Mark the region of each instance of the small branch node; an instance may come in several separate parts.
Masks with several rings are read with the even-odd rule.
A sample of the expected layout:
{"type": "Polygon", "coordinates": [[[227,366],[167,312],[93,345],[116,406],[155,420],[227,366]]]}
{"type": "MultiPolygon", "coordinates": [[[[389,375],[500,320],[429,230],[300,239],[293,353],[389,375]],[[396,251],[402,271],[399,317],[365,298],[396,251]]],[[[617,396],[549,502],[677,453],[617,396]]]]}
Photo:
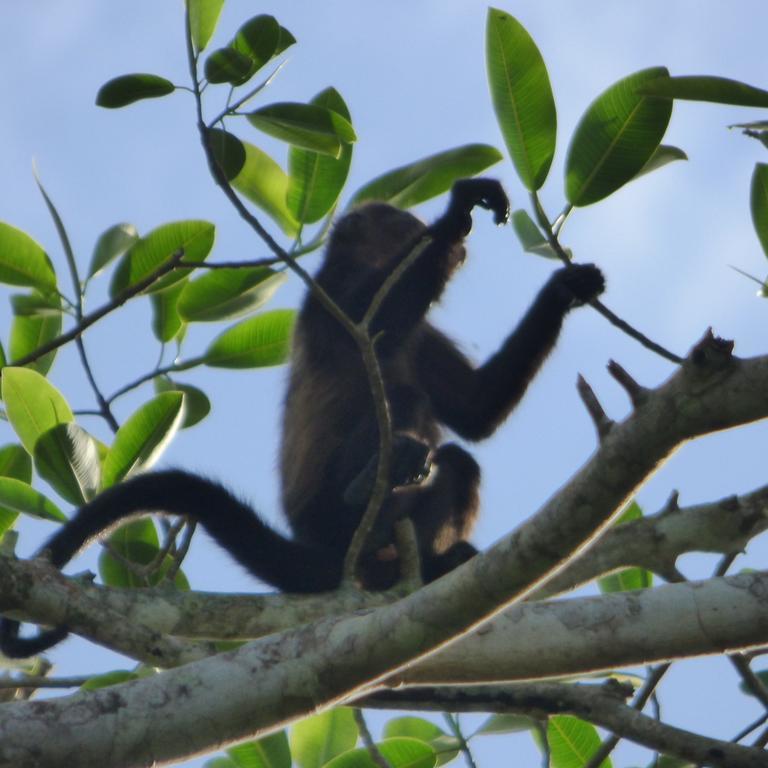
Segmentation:
{"type": "Polygon", "coordinates": [[[648,399],[649,390],[639,385],[625,369],[614,360],[610,360],[607,367],[608,372],[627,393],[634,408],[639,408],[648,399]]]}
{"type": "Polygon", "coordinates": [[[706,367],[715,369],[724,367],[731,362],[733,355],[734,341],[724,339],[714,335],[711,327],[709,327],[702,338],[692,349],[687,359],[695,366],[706,367]]]}
{"type": "Polygon", "coordinates": [[[679,502],[679,490],[673,489],[665,505],[661,511],[659,516],[663,517],[672,513],[680,511],[679,502]]]}
{"type": "Polygon", "coordinates": [[[591,387],[583,376],[580,373],[577,380],[577,390],[581,399],[585,406],[595,426],[601,442],[608,435],[615,423],[606,415],[604,410],[591,387]]]}

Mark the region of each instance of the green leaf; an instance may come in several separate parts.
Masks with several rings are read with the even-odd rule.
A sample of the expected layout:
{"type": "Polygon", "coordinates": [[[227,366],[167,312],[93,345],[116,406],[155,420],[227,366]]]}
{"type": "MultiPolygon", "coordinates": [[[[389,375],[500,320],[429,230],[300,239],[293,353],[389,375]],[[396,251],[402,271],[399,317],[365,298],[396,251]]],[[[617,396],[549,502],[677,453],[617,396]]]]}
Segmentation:
{"type": "Polygon", "coordinates": [[[384,738],[407,737],[418,739],[428,743],[437,738],[446,735],[444,731],[433,723],[420,717],[410,716],[404,716],[389,720],[386,724],[383,732],[384,738]]]}
{"type": "Polygon", "coordinates": [[[768,258],[768,164],[757,163],[752,177],[750,205],[753,224],[764,253],[768,258]]]}
{"type": "Polygon", "coordinates": [[[305,719],[295,724],[290,733],[290,750],[294,760],[300,768],[320,768],[337,756],[352,749],[357,742],[358,732],[352,709],[339,707],[305,719]]]}
{"type": "Polygon", "coordinates": [[[134,680],[140,679],[140,675],[135,672],[124,670],[114,670],[109,672],[91,677],[84,683],[80,686],[80,690],[91,691],[134,680]]]}
{"type": "Polygon", "coordinates": [[[402,716],[391,720],[386,723],[383,734],[384,739],[403,737],[416,739],[431,745],[437,754],[437,765],[443,765],[456,758],[461,748],[461,744],[455,737],[447,735],[443,730],[433,723],[420,717],[408,716],[402,716]]]}
{"type": "Polygon", "coordinates": [[[56,288],[56,276],[48,256],[39,244],[24,232],[4,222],[0,222],[0,282],[12,285],[34,287],[45,293],[56,288]]]}
{"type": "Polygon", "coordinates": [[[123,478],[152,466],[163,452],[181,425],[184,413],[183,393],[178,392],[167,392],[159,395],[143,405],[120,427],[104,462],[103,471],[103,487],[109,487],[123,478]]]}
{"type": "MultiPolygon", "coordinates": [[[[294,217],[302,223],[313,223],[318,221],[333,208],[346,181],[351,161],[353,148],[351,144],[343,144],[338,158],[292,146],[289,151],[289,184],[287,194],[287,204],[294,217]]],[[[314,97],[309,103],[332,110],[351,123],[351,117],[347,106],[339,93],[334,88],[328,88],[314,97]]]]}
{"type": "Polygon", "coordinates": [[[621,570],[598,579],[599,590],[604,594],[651,588],[653,582],[653,577],[651,572],[638,566],[621,570]]]}
{"type": "Polygon", "coordinates": [[[14,478],[29,484],[32,480],[32,463],[30,455],[25,451],[23,447],[17,444],[9,444],[4,446],[0,447],[0,476],[14,478]]]}
{"type": "Polygon", "coordinates": [[[189,16],[190,33],[195,51],[200,52],[205,48],[215,31],[224,2],[224,0],[187,0],[189,16]]]}
{"type": "Polygon", "coordinates": [[[97,440],[75,423],[66,423],[57,425],[40,436],[36,442],[33,455],[36,469],[41,478],[47,481],[61,497],[73,504],[79,506],[93,498],[99,490],[101,478],[101,465],[97,440]]]}
{"type": "Polygon", "coordinates": [[[488,11],[486,37],[486,54],[489,86],[496,116],[509,153],[518,174],[525,187],[531,191],[538,190],[543,184],[548,174],[555,151],[557,122],[555,104],[546,65],[534,41],[517,19],[500,10],[492,8],[488,11]]]}
{"type": "Polygon", "coordinates": [[[192,427],[204,419],[209,413],[211,409],[210,400],[204,392],[198,388],[191,385],[176,382],[166,376],[155,377],[155,388],[158,393],[174,391],[184,393],[184,418],[181,425],[181,429],[192,427]]]}
{"type": "Polygon", "coordinates": [[[380,200],[402,208],[409,208],[448,191],[456,180],[476,175],[502,159],[501,153],[492,146],[480,144],[471,144],[438,153],[393,170],[374,179],[355,193],[349,205],[355,205],[367,200],[380,200]]]}
{"type": "Polygon", "coordinates": [[[673,162],[681,160],[687,160],[688,156],[683,150],[677,147],[669,145],[660,145],[648,161],[638,173],[635,178],[657,170],[673,162]]]}
{"type": "MultiPolygon", "coordinates": [[[[0,447],[0,476],[13,478],[29,485],[32,479],[32,465],[31,458],[21,445],[11,444],[0,447]]],[[[9,508],[0,506],[0,538],[13,524],[18,516],[18,512],[9,508]]]]}
{"type": "Polygon", "coordinates": [[[59,522],[66,522],[67,518],[61,510],[50,500],[23,481],[9,477],[0,477],[0,507],[16,513],[20,513],[43,519],[59,522]]]}
{"type": "Polygon", "coordinates": [[[208,138],[210,146],[217,163],[223,172],[227,181],[232,181],[242,170],[246,161],[246,150],[241,141],[231,133],[218,129],[208,129],[208,138]]]}
{"type": "Polygon", "coordinates": [[[243,84],[251,77],[253,62],[248,56],[230,47],[218,49],[210,54],[206,60],[204,67],[205,78],[212,84],[229,83],[234,86],[243,84]]]}
{"type": "Polygon", "coordinates": [[[241,171],[232,181],[232,186],[239,192],[269,215],[286,235],[293,236],[298,232],[298,223],[287,207],[286,198],[289,182],[288,177],[279,165],[263,151],[248,143],[242,142],[246,154],[245,163],[241,171]]]}
{"type": "Polygon", "coordinates": [[[284,27],[280,25],[280,33],[278,43],[274,55],[275,57],[296,43],[296,39],[291,32],[284,27]]]}
{"type": "Polygon", "coordinates": [[[29,294],[16,294],[11,296],[10,301],[14,315],[19,316],[60,317],[62,313],[60,297],[55,293],[42,294],[37,291],[34,291],[29,294]]]}
{"type": "MultiPolygon", "coordinates": [[[[154,522],[149,517],[128,522],[110,535],[108,540],[111,548],[123,558],[138,565],[145,566],[154,562],[159,554],[159,540],[154,522]]],[[[138,577],[126,564],[105,550],[99,554],[98,566],[101,579],[109,587],[143,587],[150,585],[150,579],[138,577]]],[[[156,577],[153,583],[158,583],[156,577]]]]}
{"type": "Polygon", "coordinates": [[[180,282],[164,290],[150,294],[150,301],[152,308],[152,328],[154,336],[162,343],[166,343],[172,340],[185,328],[185,324],[178,311],[178,302],[187,282],[180,282]]]}
{"type": "Polygon", "coordinates": [[[640,71],[612,85],[591,104],[579,123],[572,138],[566,161],[566,194],[570,203],[576,206],[584,206],[601,200],[614,192],[637,175],[654,155],[665,133],[672,112],[672,100],[642,96],[639,91],[644,85],[667,72],[662,66],[640,71]]]}
{"type": "Polygon", "coordinates": [[[478,735],[483,734],[507,734],[533,730],[539,725],[534,718],[525,715],[503,714],[497,714],[489,717],[477,732],[478,735]]]}
{"type": "MultiPolygon", "coordinates": [[[[62,327],[62,313],[57,314],[35,315],[16,315],[12,323],[9,342],[9,350],[12,361],[22,359],[48,343],[60,335],[62,327]]],[[[58,350],[53,350],[26,366],[44,375],[50,370],[58,350]]]]}
{"type": "MultiPolygon", "coordinates": [[[[573,716],[559,715],[548,718],[547,737],[550,749],[552,768],[583,768],[600,746],[600,739],[595,727],[573,716]]],[[[611,768],[612,763],[608,757],[600,763],[600,768],[611,768]]]]}
{"type": "MultiPolygon", "coordinates": [[[[382,740],[376,745],[379,751],[391,768],[433,768],[436,764],[436,754],[434,748],[420,740],[407,738],[396,738],[382,740]]],[[[368,748],[358,748],[347,752],[326,763],[326,768],[377,768],[377,764],[371,756],[368,748]]]]}
{"type": "Polygon", "coordinates": [[[68,423],[74,420],[73,414],[63,395],[38,372],[25,368],[7,367],[2,370],[2,398],[6,405],[6,412],[11,425],[29,454],[33,455],[35,445],[40,436],[59,424],[68,423]]]}
{"type": "MultiPolygon", "coordinates": [[[[536,224],[525,210],[519,209],[513,212],[511,219],[514,230],[525,252],[529,252],[547,258],[559,260],[559,256],[550,245],[536,224]]],[[[570,257],[570,252],[566,248],[566,252],[570,257]]]]}
{"type": "MultiPolygon", "coordinates": [[[[198,220],[186,220],[162,225],[134,243],[121,259],[110,284],[110,296],[114,298],[133,285],[149,276],[181,250],[184,255],[184,260],[195,262],[205,260],[214,244],[215,226],[209,222],[198,220]]],[[[190,269],[176,269],[153,284],[148,290],[153,291],[161,290],[183,279],[189,274],[190,269]]]]}
{"type": "Polygon", "coordinates": [[[667,74],[653,79],[642,85],[638,92],[643,95],[668,98],[752,107],[768,107],[768,91],[763,90],[735,80],[713,76],[684,76],[672,77],[667,74]]]}
{"type": "Polygon", "coordinates": [[[238,768],[291,768],[291,755],[287,736],[285,731],[279,731],[256,741],[236,746],[227,750],[227,754],[238,768]]]}
{"type": "Polygon", "coordinates": [[[162,77],[153,74],[141,73],[133,73],[115,78],[110,80],[99,89],[96,99],[96,105],[106,108],[120,108],[140,100],[161,97],[172,93],[175,89],[173,83],[162,77]]]}
{"type": "Polygon", "coordinates": [[[111,227],[101,234],[95,246],[88,272],[87,280],[100,273],[109,263],[122,254],[138,240],[138,232],[133,224],[121,223],[111,227]]]}
{"type": "Polygon", "coordinates": [[[240,27],[231,45],[236,51],[247,56],[252,63],[251,76],[276,55],[278,46],[281,41],[281,27],[275,18],[271,15],[263,14],[251,18],[240,27]]]}
{"type": "Polygon", "coordinates": [[[284,102],[265,106],[248,114],[248,121],[257,128],[267,134],[296,146],[329,155],[336,158],[340,156],[343,145],[356,141],[356,135],[349,121],[333,110],[312,104],[284,102]]]}
{"type": "Polygon", "coordinates": [[[245,320],[227,329],[214,340],[204,354],[204,363],[210,367],[237,368],[263,367],[283,364],[289,355],[291,337],[296,315],[295,310],[273,310],[245,320]]]}
{"type": "Polygon", "coordinates": [[[285,282],[286,276],[284,272],[277,272],[265,267],[252,268],[227,268],[212,270],[198,279],[186,284],[179,300],[178,311],[183,319],[189,321],[216,321],[235,317],[251,313],[268,301],[280,285],[285,282]]]}

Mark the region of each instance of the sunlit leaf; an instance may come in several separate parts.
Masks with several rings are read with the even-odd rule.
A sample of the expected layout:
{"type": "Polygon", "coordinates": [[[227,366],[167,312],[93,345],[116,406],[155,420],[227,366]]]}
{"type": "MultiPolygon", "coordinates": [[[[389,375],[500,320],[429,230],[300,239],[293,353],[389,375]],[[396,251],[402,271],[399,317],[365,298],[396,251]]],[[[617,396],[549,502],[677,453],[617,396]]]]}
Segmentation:
{"type": "MultiPolygon", "coordinates": [[[[32,462],[30,456],[21,445],[11,444],[0,447],[0,476],[13,478],[29,485],[32,479],[32,462]]],[[[18,511],[0,506],[0,537],[12,526],[18,515],[18,511]]]]}
{"type": "Polygon", "coordinates": [[[90,677],[84,684],[80,686],[81,690],[91,691],[129,681],[139,679],[140,675],[135,672],[124,670],[114,670],[107,673],[90,677]]]}
{"type": "Polygon", "coordinates": [[[640,87],[638,91],[644,95],[707,102],[740,106],[757,107],[768,107],[768,91],[763,90],[738,81],[722,77],[710,76],[674,76],[664,75],[651,80],[640,87]]]}
{"type": "Polygon", "coordinates": [[[572,138],[566,161],[566,193],[570,204],[584,206],[603,199],[637,176],[656,151],[665,133],[672,112],[672,100],[656,98],[640,95],[639,89],[650,81],[666,74],[666,68],[654,67],[636,73],[617,82],[601,94],[589,107],[579,123],[572,138]]]}
{"type": "Polygon", "coordinates": [[[184,418],[181,425],[181,429],[192,427],[204,419],[211,410],[211,402],[205,393],[200,389],[191,385],[177,382],[164,375],[155,379],[155,388],[158,393],[173,391],[184,393],[184,418]]]}
{"type": "Polygon", "coordinates": [[[199,278],[186,284],[179,300],[178,311],[183,319],[189,321],[215,321],[232,318],[253,312],[269,300],[277,289],[286,279],[286,274],[264,267],[232,268],[211,270],[199,278]]]}
{"type": "Polygon", "coordinates": [[[554,99],[545,63],[534,41],[517,19],[500,10],[492,8],[488,11],[486,37],[486,51],[488,79],[496,117],[512,161],[521,180],[527,189],[532,191],[540,188],[546,179],[555,151],[557,121],[554,99]]]}
{"type": "Polygon", "coordinates": [[[525,715],[507,714],[496,714],[489,717],[477,731],[478,734],[506,734],[534,730],[538,724],[534,718],[525,715]]]}
{"type": "Polygon", "coordinates": [[[226,330],[213,341],[204,354],[204,363],[212,367],[235,368],[247,368],[271,366],[284,363],[287,359],[290,348],[290,342],[296,314],[294,310],[273,310],[245,320],[226,330]]]}
{"type": "Polygon", "coordinates": [[[245,163],[240,173],[232,181],[232,186],[271,217],[284,233],[291,236],[298,232],[298,223],[287,207],[286,199],[289,182],[288,177],[279,165],[263,151],[248,143],[242,142],[246,155],[245,163]]]}
{"type": "MultiPolygon", "coordinates": [[[[289,185],[287,195],[288,206],[292,213],[301,223],[316,223],[333,208],[346,181],[351,161],[353,144],[344,144],[338,158],[291,146],[289,153],[289,185]]],[[[311,104],[321,106],[332,110],[351,123],[350,113],[343,99],[335,89],[329,87],[313,98],[311,104]]]]}
{"type": "MultiPolygon", "coordinates": [[[[47,344],[60,335],[62,328],[62,315],[60,311],[56,313],[52,313],[32,315],[17,314],[14,318],[11,327],[9,349],[12,361],[21,360],[47,344]]],[[[52,350],[26,366],[44,375],[50,370],[56,355],[56,350],[52,350]]]]}
{"type": "Polygon", "coordinates": [[[0,477],[0,507],[14,512],[57,522],[66,522],[67,518],[64,514],[52,501],[23,481],[8,477],[0,477]]]}
{"type": "Polygon", "coordinates": [[[35,445],[40,436],[59,424],[67,423],[74,420],[73,414],[63,395],[38,372],[25,368],[5,367],[2,373],[2,398],[5,403],[8,420],[29,454],[33,455],[35,445]]]}
{"type": "Polygon", "coordinates": [[[227,750],[227,753],[237,768],[290,768],[292,763],[288,739],[285,731],[279,731],[258,740],[239,745],[227,750]]]}
{"type": "Polygon", "coordinates": [[[659,169],[673,162],[688,159],[687,155],[682,149],[669,145],[660,145],[648,161],[638,173],[635,178],[659,169]]]}
{"type": "Polygon", "coordinates": [[[12,285],[34,287],[45,293],[56,288],[56,277],[49,258],[41,246],[26,233],[4,222],[0,222],[0,282],[12,285]]]}
{"type": "Polygon", "coordinates": [[[338,158],[343,145],[356,141],[356,135],[349,121],[333,110],[313,104],[282,102],[268,105],[252,112],[247,116],[250,123],[265,133],[296,146],[338,158]]]}
{"type": "Polygon", "coordinates": [[[103,465],[103,487],[109,487],[123,478],[142,470],[149,469],[157,460],[170,442],[182,423],[184,413],[183,394],[179,392],[167,392],[158,395],[135,411],[118,431],[103,465]]]}
{"type": "Polygon", "coordinates": [[[101,465],[97,441],[86,431],[74,423],[67,423],[57,425],[40,436],[35,445],[33,457],[38,474],[52,486],[60,496],[75,505],[79,506],[93,498],[99,489],[101,478],[101,465]]]}
{"type": "Polygon", "coordinates": [[[120,108],[140,100],[161,97],[172,93],[175,89],[173,83],[162,77],[153,74],[143,73],[134,73],[117,77],[107,82],[99,89],[96,99],[96,105],[106,108],[120,108]]]}
{"type": "MultiPolygon", "coordinates": [[[[435,749],[421,740],[406,738],[391,738],[377,743],[376,747],[391,768],[433,768],[437,763],[435,749]]],[[[369,750],[363,747],[345,752],[327,763],[325,768],[378,768],[378,764],[371,755],[369,750]]]]}
{"type": "Polygon", "coordinates": [[[768,258],[768,164],[757,163],[752,178],[750,204],[753,224],[764,253],[768,258]]]}
{"type": "Polygon", "coordinates": [[[138,232],[132,224],[120,223],[109,228],[100,236],[95,246],[88,272],[88,279],[92,278],[103,270],[113,260],[124,253],[138,238],[138,232]]]}
{"type": "Polygon", "coordinates": [[[190,32],[195,51],[202,51],[207,45],[215,31],[224,2],[224,0],[187,0],[189,15],[190,32]]]}
{"type": "Polygon", "coordinates": [[[358,732],[352,709],[339,707],[307,718],[295,724],[290,733],[290,747],[293,758],[300,768],[320,768],[337,756],[352,749],[357,742],[358,732]]]}
{"type": "MultiPolygon", "coordinates": [[[[214,244],[215,226],[209,222],[198,220],[189,220],[169,223],[160,226],[133,244],[121,259],[113,276],[110,286],[110,295],[114,298],[128,288],[148,277],[176,254],[182,252],[185,261],[196,262],[205,260],[214,244]]],[[[152,291],[164,289],[188,275],[190,270],[181,268],[166,275],[151,286],[148,290],[152,291]]]]}
{"type": "MultiPolygon", "coordinates": [[[[512,213],[511,220],[513,228],[525,251],[531,253],[550,259],[561,259],[546,239],[536,224],[525,210],[519,209],[512,213]]],[[[571,254],[569,249],[564,249],[570,259],[571,254]]]]}
{"type": "Polygon", "coordinates": [[[155,336],[161,343],[166,343],[174,339],[186,325],[178,312],[178,300],[186,284],[185,282],[179,282],[169,288],[149,295],[152,308],[152,329],[155,336]]]}
{"type": "MultiPolygon", "coordinates": [[[[549,745],[552,768],[583,768],[600,746],[600,738],[594,726],[573,716],[563,715],[549,717],[547,729],[547,740],[549,745]]],[[[600,768],[612,768],[611,759],[607,758],[600,763],[600,768]]]]}
{"type": "Polygon", "coordinates": [[[471,144],[438,153],[393,170],[374,179],[355,193],[350,204],[354,205],[367,200],[380,200],[402,208],[409,208],[448,191],[456,180],[476,175],[502,159],[501,153],[492,146],[480,144],[471,144]]]}

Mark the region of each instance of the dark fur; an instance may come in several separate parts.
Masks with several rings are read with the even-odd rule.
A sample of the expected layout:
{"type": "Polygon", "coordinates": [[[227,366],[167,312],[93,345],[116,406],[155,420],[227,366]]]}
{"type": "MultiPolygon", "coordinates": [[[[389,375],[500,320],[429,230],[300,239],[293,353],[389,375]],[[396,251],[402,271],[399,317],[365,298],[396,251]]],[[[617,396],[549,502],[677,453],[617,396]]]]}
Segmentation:
{"type": "MultiPolygon", "coordinates": [[[[454,344],[424,318],[465,256],[462,241],[471,228],[471,210],[478,205],[493,210],[497,223],[507,220],[508,202],[498,182],[475,178],[455,184],[447,212],[428,230],[432,241],[391,291],[374,320],[372,332],[380,335],[376,348],[389,401],[394,434],[392,487],[360,565],[361,585],[375,590],[395,584],[399,570],[391,523],[408,514],[415,524],[425,580],[435,579],[477,552],[466,540],[477,514],[479,467],[469,453],[456,444],[440,442],[444,425],[465,439],[476,440],[489,436],[511,412],[556,341],[565,313],[603,291],[603,275],[593,265],[573,266],[554,272],[515,331],[485,364],[475,369],[454,344]]],[[[295,538],[287,539],[272,529],[224,487],[183,471],[169,471],[140,475],[109,489],[81,509],[41,548],[59,568],[90,540],[132,515],[153,511],[187,515],[198,520],[212,537],[251,573],[285,592],[315,592],[333,589],[339,584],[345,552],[366,505],[376,472],[378,433],[371,397],[359,352],[352,339],[311,294],[301,309],[295,336],[291,374],[287,393],[280,460],[284,509],[295,538]]],[[[350,317],[359,321],[385,278],[428,231],[416,217],[384,203],[369,203],[344,216],[335,228],[317,281],[350,317]]],[[[18,638],[19,623],[5,618],[0,625],[0,648],[7,656],[26,656],[41,652],[66,635],[63,627],[29,638],[18,638]]]]}

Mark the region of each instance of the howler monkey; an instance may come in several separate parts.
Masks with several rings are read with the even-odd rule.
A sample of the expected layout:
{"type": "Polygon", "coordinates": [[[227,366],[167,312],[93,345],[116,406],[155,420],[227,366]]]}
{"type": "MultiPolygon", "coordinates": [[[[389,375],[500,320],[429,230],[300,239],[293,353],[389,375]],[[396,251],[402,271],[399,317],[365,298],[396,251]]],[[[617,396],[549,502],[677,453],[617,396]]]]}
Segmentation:
{"type": "MultiPolygon", "coordinates": [[[[426,315],[466,256],[462,242],[471,229],[474,206],[491,209],[498,224],[508,220],[508,200],[498,181],[467,178],[454,184],[447,211],[429,228],[409,213],[380,201],[364,204],[342,217],[334,229],[316,281],[352,320],[360,320],[385,279],[426,235],[429,243],[384,299],[371,324],[393,426],[391,489],[361,560],[359,578],[363,587],[380,590],[396,583],[399,567],[391,524],[408,514],[415,525],[424,579],[431,581],[477,553],[467,539],[476,516],[480,469],[470,454],[456,443],[440,441],[443,426],[469,441],[488,437],[510,413],[555,343],[567,311],[599,295],[605,286],[601,272],[592,264],[562,267],[551,276],[520,323],[488,361],[476,369],[447,337],[427,322],[426,315]]],[[[318,592],[335,588],[340,581],[345,553],[366,505],[376,473],[378,433],[372,398],[357,345],[311,292],[304,301],[295,330],[280,457],[283,506],[294,536],[291,540],[274,531],[252,509],[220,485],[185,471],[163,471],[136,476],[108,489],[80,509],[40,549],[58,568],[64,566],[85,543],[131,515],[152,511],[191,516],[251,574],[286,592],[318,592]]],[[[8,656],[27,656],[44,651],[66,635],[64,626],[20,639],[18,622],[4,618],[0,627],[0,649],[8,656]]]]}

